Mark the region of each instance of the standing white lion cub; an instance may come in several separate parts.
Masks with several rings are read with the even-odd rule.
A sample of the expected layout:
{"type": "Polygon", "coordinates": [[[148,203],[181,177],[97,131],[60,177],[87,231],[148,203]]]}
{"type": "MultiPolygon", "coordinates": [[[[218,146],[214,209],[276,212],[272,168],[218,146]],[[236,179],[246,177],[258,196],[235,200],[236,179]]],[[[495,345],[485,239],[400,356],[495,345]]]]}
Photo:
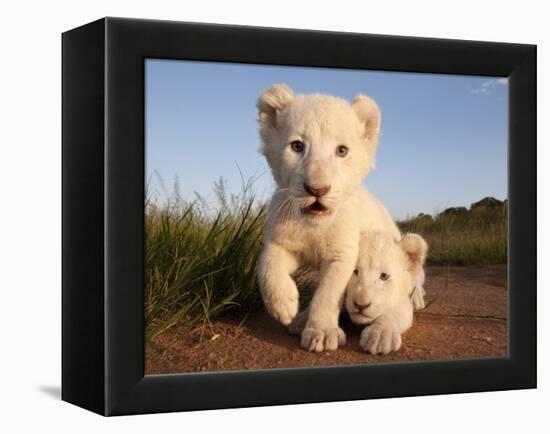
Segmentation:
{"type": "Polygon", "coordinates": [[[424,275],[423,267],[426,259],[428,247],[424,239],[416,234],[407,234],[398,242],[386,233],[378,231],[366,231],[360,239],[358,262],[347,288],[345,305],[352,321],[357,324],[368,325],[361,333],[360,346],[366,351],[372,354],[387,354],[392,351],[397,351],[401,345],[401,335],[413,325],[413,303],[412,296],[419,283],[423,283],[424,275]]]}
{"type": "Polygon", "coordinates": [[[370,229],[385,231],[397,241],[401,238],[399,230],[383,205],[360,184],[373,166],[381,119],[377,104],[369,96],[357,95],[352,104],[340,98],[319,94],[295,96],[288,86],[280,84],[272,86],[261,95],[258,102],[260,130],[263,143],[262,150],[269,164],[277,186],[268,210],[263,250],[258,269],[260,287],[265,306],[271,315],[285,325],[289,325],[299,311],[299,294],[292,275],[300,266],[307,265],[320,270],[320,281],[311,301],[307,321],[301,337],[301,346],[310,351],[334,350],[345,342],[345,335],[338,325],[338,318],[346,286],[356,266],[360,232],[370,229]]]}

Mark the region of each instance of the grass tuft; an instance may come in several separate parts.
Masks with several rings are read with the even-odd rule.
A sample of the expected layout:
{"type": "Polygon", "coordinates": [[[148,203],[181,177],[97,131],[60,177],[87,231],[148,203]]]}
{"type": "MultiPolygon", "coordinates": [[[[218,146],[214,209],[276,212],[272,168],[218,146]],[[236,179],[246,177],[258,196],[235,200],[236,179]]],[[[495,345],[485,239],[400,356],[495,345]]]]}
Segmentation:
{"type": "Polygon", "coordinates": [[[204,321],[209,323],[210,319],[229,309],[245,311],[258,308],[260,299],[255,273],[260,252],[265,208],[256,205],[253,196],[244,193],[238,207],[232,208],[226,200],[213,216],[198,202],[187,203],[178,198],[161,206],[149,203],[146,207],[145,226],[145,301],[146,338],[151,339],[174,326],[190,328],[204,321]]]}

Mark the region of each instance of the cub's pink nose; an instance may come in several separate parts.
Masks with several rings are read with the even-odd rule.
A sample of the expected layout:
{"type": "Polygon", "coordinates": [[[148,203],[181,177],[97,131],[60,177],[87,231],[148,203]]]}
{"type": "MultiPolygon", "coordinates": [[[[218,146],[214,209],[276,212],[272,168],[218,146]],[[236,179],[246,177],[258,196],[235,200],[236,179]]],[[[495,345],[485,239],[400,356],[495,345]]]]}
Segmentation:
{"type": "Polygon", "coordinates": [[[366,309],[371,306],[372,302],[371,302],[367,304],[360,304],[355,301],[354,300],[354,305],[356,309],[358,309],[359,312],[364,311],[362,310],[366,309]]]}
{"type": "Polygon", "coordinates": [[[304,188],[307,192],[313,196],[317,197],[321,197],[325,195],[330,191],[331,187],[330,185],[328,186],[321,187],[317,188],[311,186],[307,184],[304,184],[304,188]]]}

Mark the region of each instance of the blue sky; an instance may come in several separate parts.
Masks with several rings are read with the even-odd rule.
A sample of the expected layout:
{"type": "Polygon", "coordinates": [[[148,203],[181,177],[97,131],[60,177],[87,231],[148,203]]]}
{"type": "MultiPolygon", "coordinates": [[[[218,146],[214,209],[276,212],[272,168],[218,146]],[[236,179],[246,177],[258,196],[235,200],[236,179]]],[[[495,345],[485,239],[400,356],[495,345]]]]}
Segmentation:
{"type": "Polygon", "coordinates": [[[226,179],[228,192],[239,193],[241,186],[240,169],[245,177],[260,176],[254,185],[258,195],[267,199],[275,187],[263,156],[258,152],[260,141],[258,133],[256,101],[260,93],[273,83],[287,83],[297,93],[328,93],[350,100],[358,93],[368,94],[378,102],[382,112],[382,132],[376,159],[376,169],[365,179],[365,185],[382,200],[395,218],[400,219],[423,212],[434,213],[451,206],[465,206],[488,195],[503,199],[507,197],[507,81],[500,78],[319,68],[314,68],[148,59],[146,63],[146,175],[149,193],[160,201],[170,194],[177,177],[183,198],[193,199],[195,190],[208,200],[214,202],[213,183],[222,176],[226,179]]]}

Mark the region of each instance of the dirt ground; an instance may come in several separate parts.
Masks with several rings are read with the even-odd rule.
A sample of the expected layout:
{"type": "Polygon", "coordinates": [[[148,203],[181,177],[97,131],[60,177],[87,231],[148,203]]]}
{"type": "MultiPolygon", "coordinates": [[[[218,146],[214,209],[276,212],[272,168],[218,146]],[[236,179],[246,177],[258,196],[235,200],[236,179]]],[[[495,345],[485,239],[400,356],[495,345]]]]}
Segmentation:
{"type": "Polygon", "coordinates": [[[243,322],[231,317],[223,318],[213,323],[213,330],[206,330],[210,339],[199,341],[199,331],[179,337],[167,332],[156,338],[147,346],[145,356],[146,374],[159,374],[206,371],[238,370],[374,363],[396,361],[457,359],[507,356],[507,302],[506,265],[498,266],[443,267],[433,266],[427,268],[426,288],[428,308],[416,313],[413,327],[403,335],[402,347],[398,352],[387,355],[370,355],[363,352],[358,345],[361,328],[345,320],[342,326],[347,336],[347,344],[334,352],[310,353],[300,348],[299,337],[290,335],[283,326],[274,321],[264,311],[250,316],[243,322]]]}

